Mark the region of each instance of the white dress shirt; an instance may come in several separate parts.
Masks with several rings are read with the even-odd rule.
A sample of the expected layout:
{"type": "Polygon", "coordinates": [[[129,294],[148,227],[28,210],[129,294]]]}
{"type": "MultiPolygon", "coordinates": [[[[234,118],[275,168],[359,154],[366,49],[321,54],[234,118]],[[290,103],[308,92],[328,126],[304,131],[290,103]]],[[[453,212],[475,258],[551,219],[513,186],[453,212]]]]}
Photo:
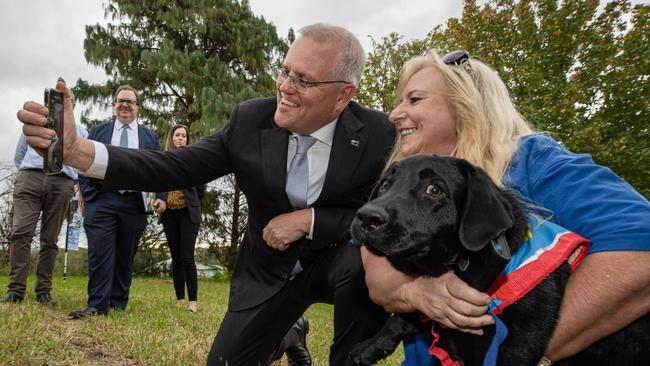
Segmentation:
{"type": "MultiPolygon", "coordinates": [[[[128,140],[128,147],[137,149],[139,148],[139,144],[138,125],[136,120],[135,120],[126,125],[128,128],[127,132],[128,140]]],[[[115,120],[114,124],[114,128],[111,141],[111,145],[116,146],[120,146],[120,140],[123,126],[125,126],[121,121],[115,120]]]]}
{"type": "MultiPolygon", "coordinates": [[[[307,155],[309,166],[309,177],[307,199],[307,207],[317,200],[322,190],[329,162],[329,157],[338,118],[335,120],[322,127],[310,135],[317,139],[313,146],[307,151],[307,155]]],[[[292,160],[296,152],[297,143],[296,134],[292,134],[288,143],[287,166],[287,173],[292,160]]],[[[315,217],[315,211],[312,207],[312,219],[309,232],[305,238],[312,240],[315,217]]]]}

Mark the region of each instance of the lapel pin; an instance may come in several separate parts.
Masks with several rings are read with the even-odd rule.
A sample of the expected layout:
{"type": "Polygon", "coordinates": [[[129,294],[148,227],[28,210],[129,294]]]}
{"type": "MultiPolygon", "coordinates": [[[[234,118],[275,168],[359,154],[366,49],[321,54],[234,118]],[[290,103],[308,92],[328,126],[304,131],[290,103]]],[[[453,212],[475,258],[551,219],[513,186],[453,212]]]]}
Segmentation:
{"type": "Polygon", "coordinates": [[[350,145],[357,147],[358,147],[360,143],[359,140],[355,140],[354,139],[350,140],[350,145]]]}

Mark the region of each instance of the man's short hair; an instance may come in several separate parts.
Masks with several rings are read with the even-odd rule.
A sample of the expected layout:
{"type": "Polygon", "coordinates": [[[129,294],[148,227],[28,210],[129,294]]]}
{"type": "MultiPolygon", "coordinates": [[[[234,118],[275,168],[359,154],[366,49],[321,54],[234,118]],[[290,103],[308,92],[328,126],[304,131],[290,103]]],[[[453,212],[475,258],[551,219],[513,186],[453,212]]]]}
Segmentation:
{"type": "Polygon", "coordinates": [[[334,79],[341,79],[352,82],[354,85],[358,86],[363,74],[366,62],[366,54],[358,38],[352,33],[343,27],[331,25],[323,23],[317,23],[301,28],[298,32],[299,36],[307,37],[320,43],[333,43],[340,49],[331,77],[334,79]]]}
{"type": "Polygon", "coordinates": [[[118,87],[114,95],[114,100],[117,100],[117,97],[120,92],[124,90],[132,91],[134,94],[136,98],[136,102],[139,106],[140,102],[140,98],[139,94],[134,88],[127,84],[123,84],[118,87]]]}

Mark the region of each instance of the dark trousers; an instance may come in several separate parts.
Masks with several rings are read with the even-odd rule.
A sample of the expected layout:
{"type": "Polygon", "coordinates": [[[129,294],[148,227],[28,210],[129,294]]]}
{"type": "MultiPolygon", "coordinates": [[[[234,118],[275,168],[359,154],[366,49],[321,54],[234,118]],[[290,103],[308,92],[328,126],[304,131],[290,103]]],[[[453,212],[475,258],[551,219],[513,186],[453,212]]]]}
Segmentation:
{"type": "Polygon", "coordinates": [[[370,337],[379,330],[388,314],[369,299],[358,247],[344,245],[338,247],[321,251],[311,263],[303,263],[304,270],[287,283],[282,290],[262,304],[242,311],[227,311],[212,345],[207,362],[209,366],[221,365],[238,366],[265,365],[274,349],[295,322],[311,304],[319,302],[334,304],[334,338],[330,350],[329,365],[350,365],[348,355],[352,347],[361,341],[370,337]]]}
{"type": "Polygon", "coordinates": [[[173,281],[177,300],[185,299],[185,287],[187,284],[188,301],[197,301],[197,271],[194,256],[195,246],[200,224],[191,222],[188,207],[179,209],[168,209],[162,214],[161,219],[166,238],[170,249],[172,260],[172,271],[173,281]]]}
{"type": "Polygon", "coordinates": [[[117,192],[110,192],[98,194],[85,204],[84,228],[88,239],[88,306],[107,312],[109,308],[125,309],[127,305],[133,270],[133,259],[136,252],[140,237],[146,225],[146,218],[141,193],[127,193],[123,195],[117,192]]]}
{"type": "Polygon", "coordinates": [[[73,193],[73,181],[65,175],[47,176],[41,172],[21,170],[17,174],[14,186],[13,199],[13,218],[10,236],[10,269],[8,290],[23,297],[26,289],[26,282],[30,267],[31,246],[39,216],[41,216],[40,239],[40,246],[36,271],[36,282],[35,291],[37,295],[50,292],[52,288],[52,276],[58,251],[57,241],[69,202],[73,193]]]}

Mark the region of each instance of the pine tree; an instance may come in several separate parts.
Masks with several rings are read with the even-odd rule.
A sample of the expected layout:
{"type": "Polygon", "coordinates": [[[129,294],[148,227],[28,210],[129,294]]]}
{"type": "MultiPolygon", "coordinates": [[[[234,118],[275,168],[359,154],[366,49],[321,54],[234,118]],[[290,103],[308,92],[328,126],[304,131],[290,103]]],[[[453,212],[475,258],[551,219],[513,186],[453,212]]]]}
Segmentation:
{"type": "Polygon", "coordinates": [[[286,43],[278,37],[274,26],[253,14],[247,1],[219,0],[181,0],[171,1],[149,0],[110,0],[105,6],[106,17],[115,22],[105,26],[95,25],[86,27],[85,56],[88,62],[103,69],[109,78],[104,85],[92,85],[80,79],[74,89],[79,100],[100,103],[109,108],[113,102],[113,93],[119,84],[128,83],[142,93],[140,120],[154,128],[162,138],[171,124],[186,124],[198,137],[213,132],[225,123],[233,106],[237,103],[253,97],[272,95],[275,84],[268,74],[269,65],[278,61],[287,50],[286,43]]]}

